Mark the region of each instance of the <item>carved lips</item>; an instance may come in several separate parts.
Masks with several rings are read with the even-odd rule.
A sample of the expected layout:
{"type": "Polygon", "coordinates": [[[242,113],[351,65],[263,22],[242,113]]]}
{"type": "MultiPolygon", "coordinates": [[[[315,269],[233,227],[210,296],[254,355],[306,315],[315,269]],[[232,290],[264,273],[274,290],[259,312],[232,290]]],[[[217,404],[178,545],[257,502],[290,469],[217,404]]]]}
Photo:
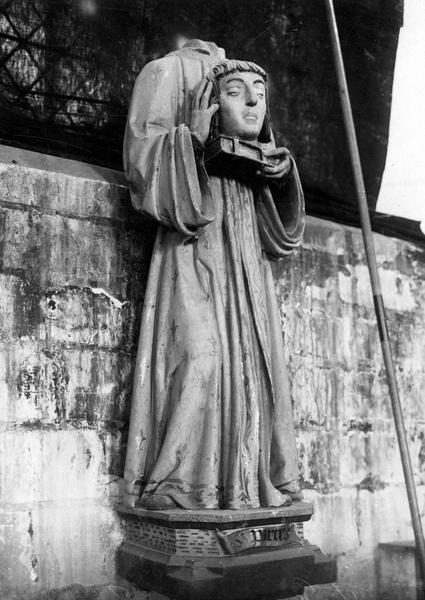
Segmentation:
{"type": "Polygon", "coordinates": [[[259,118],[259,117],[256,113],[252,112],[248,112],[243,115],[244,120],[248,121],[257,122],[259,118]]]}

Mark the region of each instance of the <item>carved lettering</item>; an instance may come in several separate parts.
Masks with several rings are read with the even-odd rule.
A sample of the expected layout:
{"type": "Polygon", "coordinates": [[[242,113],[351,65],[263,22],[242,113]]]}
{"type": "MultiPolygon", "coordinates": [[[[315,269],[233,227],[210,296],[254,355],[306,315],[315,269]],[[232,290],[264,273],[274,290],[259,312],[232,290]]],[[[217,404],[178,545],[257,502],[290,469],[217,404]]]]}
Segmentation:
{"type": "Polygon", "coordinates": [[[228,554],[237,554],[253,548],[286,547],[302,545],[302,541],[298,537],[295,531],[293,524],[286,524],[282,525],[276,525],[225,531],[216,530],[217,537],[224,551],[228,554]]]}

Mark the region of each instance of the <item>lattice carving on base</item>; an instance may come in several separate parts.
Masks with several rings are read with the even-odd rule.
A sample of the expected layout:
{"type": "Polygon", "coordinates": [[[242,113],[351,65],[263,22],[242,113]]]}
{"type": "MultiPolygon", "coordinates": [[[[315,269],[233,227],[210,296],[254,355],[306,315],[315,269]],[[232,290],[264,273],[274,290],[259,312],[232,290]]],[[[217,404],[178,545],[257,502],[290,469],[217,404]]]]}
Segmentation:
{"type": "MultiPolygon", "coordinates": [[[[217,557],[226,555],[221,545],[214,529],[176,528],[154,523],[144,521],[143,518],[133,518],[126,521],[126,541],[142,548],[151,549],[169,554],[173,554],[191,556],[217,557]]],[[[294,523],[295,532],[299,539],[303,541],[303,522],[294,523]]]]}

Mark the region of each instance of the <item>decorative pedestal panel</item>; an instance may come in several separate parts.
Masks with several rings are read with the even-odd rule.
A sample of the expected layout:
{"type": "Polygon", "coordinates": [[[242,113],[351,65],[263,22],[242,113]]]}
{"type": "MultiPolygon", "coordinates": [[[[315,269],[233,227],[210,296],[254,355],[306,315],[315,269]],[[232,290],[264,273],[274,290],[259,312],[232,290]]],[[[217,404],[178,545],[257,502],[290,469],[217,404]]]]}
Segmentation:
{"type": "Polygon", "coordinates": [[[151,511],[138,508],[118,507],[125,524],[125,540],[119,551],[118,562],[120,575],[144,589],[156,591],[174,600],[262,600],[280,599],[300,594],[307,585],[335,582],[336,578],[336,564],[303,538],[303,522],[311,518],[314,509],[311,504],[298,502],[288,508],[265,508],[240,511],[226,510],[213,510],[193,511],[185,510],[151,511]]]}

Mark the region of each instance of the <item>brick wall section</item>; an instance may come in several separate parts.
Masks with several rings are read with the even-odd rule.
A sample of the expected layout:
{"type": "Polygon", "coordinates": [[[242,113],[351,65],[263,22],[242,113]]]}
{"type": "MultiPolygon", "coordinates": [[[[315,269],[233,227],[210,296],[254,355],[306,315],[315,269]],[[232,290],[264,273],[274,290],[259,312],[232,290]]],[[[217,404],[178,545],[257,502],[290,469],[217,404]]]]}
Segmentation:
{"type": "MultiPolygon", "coordinates": [[[[121,527],[113,508],[123,467],[133,365],[142,302],[154,232],[153,226],[132,212],[123,175],[100,168],[0,146],[0,556],[0,597],[25,598],[39,590],[79,583],[89,585],[114,580],[114,553],[121,540],[121,527]]],[[[291,376],[302,474],[307,498],[316,501],[316,514],[306,529],[307,538],[338,557],[340,570],[339,589],[308,591],[308,598],[349,597],[372,600],[376,595],[375,557],[377,542],[413,537],[387,392],[360,231],[309,217],[304,246],[289,259],[273,265],[291,376]]],[[[424,251],[404,242],[376,235],[375,240],[416,477],[421,481],[425,419],[422,400],[425,335],[424,251]]],[[[423,487],[419,487],[420,507],[424,502],[423,487]]]]}

